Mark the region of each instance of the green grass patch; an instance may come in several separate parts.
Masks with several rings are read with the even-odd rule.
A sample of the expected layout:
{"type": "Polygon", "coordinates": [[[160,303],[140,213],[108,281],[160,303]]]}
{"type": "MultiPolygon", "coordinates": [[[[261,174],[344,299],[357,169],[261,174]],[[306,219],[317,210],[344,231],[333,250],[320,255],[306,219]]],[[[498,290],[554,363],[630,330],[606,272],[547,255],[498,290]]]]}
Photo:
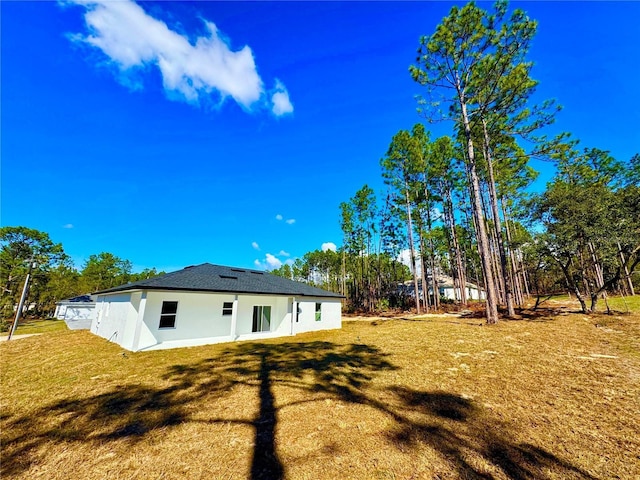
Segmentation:
{"type": "MultiPolygon", "coordinates": [[[[639,314],[640,312],[640,295],[636,295],[632,297],[625,297],[617,296],[608,298],[607,301],[611,309],[621,312],[627,312],[639,314]]],[[[600,311],[606,309],[604,301],[600,299],[597,306],[600,311]]]]}
{"type": "MultiPolygon", "coordinates": [[[[30,319],[26,320],[21,320],[16,329],[15,333],[16,335],[23,334],[37,334],[61,331],[65,331],[68,330],[64,320],[52,319],[30,319]]],[[[9,319],[8,325],[1,333],[7,336],[13,322],[9,319]]]]}

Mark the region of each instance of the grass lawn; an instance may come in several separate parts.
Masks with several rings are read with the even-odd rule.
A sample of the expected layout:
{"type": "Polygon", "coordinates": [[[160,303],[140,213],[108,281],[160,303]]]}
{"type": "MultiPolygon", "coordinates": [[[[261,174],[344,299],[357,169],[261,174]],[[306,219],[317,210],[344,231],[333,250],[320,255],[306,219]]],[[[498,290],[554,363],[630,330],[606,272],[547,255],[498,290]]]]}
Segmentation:
{"type": "Polygon", "coordinates": [[[239,343],[132,354],[85,331],[55,331],[2,344],[1,399],[2,478],[91,479],[115,478],[188,479],[495,479],[640,478],[640,314],[583,316],[548,302],[546,314],[484,327],[478,318],[440,317],[346,321],[342,329],[261,342],[239,343]]]}
{"type": "MultiPolygon", "coordinates": [[[[64,320],[53,319],[39,320],[30,319],[25,320],[24,319],[19,322],[14,335],[26,334],[43,333],[68,330],[64,320]]],[[[12,320],[9,320],[9,326],[7,329],[0,332],[1,335],[8,335],[10,329],[12,324],[12,320]]]]}

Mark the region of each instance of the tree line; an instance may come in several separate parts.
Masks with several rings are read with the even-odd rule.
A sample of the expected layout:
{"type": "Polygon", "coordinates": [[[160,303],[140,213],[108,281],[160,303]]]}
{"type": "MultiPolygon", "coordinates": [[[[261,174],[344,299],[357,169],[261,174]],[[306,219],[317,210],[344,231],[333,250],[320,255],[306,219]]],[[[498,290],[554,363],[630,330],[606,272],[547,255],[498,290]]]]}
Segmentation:
{"type": "MultiPolygon", "coordinates": [[[[433,139],[422,123],[396,133],[380,163],[386,188],[377,203],[375,192],[366,185],[340,207],[343,244],[333,257],[331,275],[308,276],[307,280],[344,293],[351,309],[373,311],[388,301],[408,272],[380,268],[380,258],[386,258],[392,267],[402,251],[407,249],[413,290],[411,299],[417,312],[439,308],[438,281],[440,273],[452,277],[457,303],[467,304],[465,288],[470,279],[484,290],[487,323],[497,322],[499,308],[511,317],[531,292],[567,291],[577,297],[585,313],[595,309],[598,299],[613,291],[634,295],[634,273],[640,261],[640,155],[622,163],[598,148],[580,148],[567,132],[550,139],[540,132],[552,123],[560,107],[552,100],[532,103],[538,81],[531,77],[532,62],[526,58],[538,24],[517,8],[509,14],[507,2],[498,1],[489,12],[472,3],[452,9],[431,35],[420,38],[416,62],[408,68],[412,78],[425,89],[419,100],[419,112],[427,123],[450,121],[451,135],[433,139]],[[551,162],[559,171],[544,193],[532,195],[527,189],[538,176],[528,163],[532,157],[551,162]]],[[[312,262],[319,252],[304,257],[297,272],[319,268],[312,262]]]]}
{"type": "MultiPolygon", "coordinates": [[[[409,67],[409,75],[424,89],[417,106],[425,124],[449,121],[451,134],[434,139],[423,123],[396,132],[379,163],[386,190],[378,193],[365,184],[338,207],[343,244],[335,251],[313,251],[271,272],[345,294],[347,310],[374,311],[389,307],[412,308],[421,313],[440,308],[439,282],[444,276],[452,280],[455,303],[467,305],[467,286],[474,283],[484,293],[487,323],[496,323],[500,311],[512,317],[530,294],[569,293],[577,298],[585,314],[595,309],[598,301],[614,291],[634,296],[640,282],[637,271],[640,260],[640,154],[622,161],[597,148],[583,147],[567,133],[550,138],[543,134],[561,108],[552,100],[533,102],[538,81],[531,76],[533,63],[527,56],[538,25],[520,9],[509,10],[507,2],[499,1],[488,11],[472,3],[453,7],[432,34],[419,39],[416,60],[409,67]],[[558,172],[542,193],[531,193],[530,187],[538,175],[528,162],[533,158],[549,162],[558,172]]],[[[17,301],[19,279],[25,276],[29,258],[37,258],[32,300],[44,313],[57,299],[155,275],[155,269],[132,275],[130,262],[106,253],[91,256],[80,271],[75,270],[59,244],[53,244],[46,234],[21,227],[9,227],[2,230],[2,253],[3,313],[17,301]]]]}
{"type": "Polygon", "coordinates": [[[61,243],[54,243],[47,233],[25,227],[0,227],[0,280],[3,290],[0,302],[1,318],[10,318],[15,314],[14,309],[19,301],[27,272],[31,273],[27,308],[33,314],[39,316],[51,316],[55,310],[55,303],[60,300],[163,274],[154,268],[133,274],[131,262],[107,252],[90,255],[79,270],[75,268],[71,259],[65,252],[61,243]]]}

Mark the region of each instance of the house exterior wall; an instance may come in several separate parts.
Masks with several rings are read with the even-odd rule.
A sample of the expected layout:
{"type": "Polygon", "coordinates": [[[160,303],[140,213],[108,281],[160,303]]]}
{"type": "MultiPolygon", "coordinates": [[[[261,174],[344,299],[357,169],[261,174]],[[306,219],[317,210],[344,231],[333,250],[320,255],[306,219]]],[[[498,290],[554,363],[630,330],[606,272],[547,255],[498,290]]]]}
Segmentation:
{"type": "MultiPolygon", "coordinates": [[[[153,344],[172,341],[176,341],[196,338],[227,337],[231,336],[231,315],[222,315],[223,302],[233,302],[236,296],[232,294],[223,294],[168,291],[148,291],[146,298],[146,305],[143,319],[144,327],[153,337],[153,344]],[[159,328],[162,305],[164,301],[178,301],[175,328],[159,328]]],[[[138,349],[148,347],[150,338],[145,335],[146,341],[142,337],[138,349]]]]}
{"type": "Polygon", "coordinates": [[[131,349],[131,341],[132,325],[137,315],[134,307],[131,302],[132,293],[120,293],[122,294],[102,295],[97,298],[95,310],[95,317],[92,321],[90,331],[95,334],[119,344],[124,347],[131,349]]]}
{"type": "Polygon", "coordinates": [[[91,331],[118,344],[127,349],[137,351],[200,345],[241,340],[252,340],[284,336],[302,332],[337,328],[341,328],[341,303],[339,299],[316,298],[296,298],[284,296],[170,291],[136,291],[125,294],[107,294],[97,297],[96,316],[91,325],[91,331]],[[270,331],[252,332],[254,306],[271,307],[270,331]],[[171,328],[159,328],[162,306],[165,301],[177,301],[175,326],[171,328]],[[227,302],[233,304],[233,315],[223,315],[223,306],[227,302]],[[316,302],[321,304],[321,319],[316,322],[315,313],[316,302]],[[294,305],[301,309],[296,323],[294,305]]]}
{"type": "Polygon", "coordinates": [[[61,302],[56,305],[55,318],[60,320],[64,320],[69,329],[75,330],[78,329],[90,329],[92,321],[95,316],[95,303],[91,302],[61,302]]]}
{"type": "Polygon", "coordinates": [[[294,333],[341,328],[341,303],[340,299],[317,298],[304,297],[297,299],[298,312],[297,319],[294,323],[294,333]],[[320,315],[320,320],[316,320],[316,303],[320,303],[321,310],[320,315]]]}
{"type": "Polygon", "coordinates": [[[78,306],[68,306],[65,313],[64,320],[68,328],[72,330],[90,329],[91,324],[93,320],[95,312],[95,305],[80,305],[78,306]]]}
{"type": "Polygon", "coordinates": [[[54,315],[55,318],[60,320],[64,319],[66,313],[67,305],[62,304],[58,304],[57,303],[56,308],[54,315]]]}
{"type": "Polygon", "coordinates": [[[291,305],[292,299],[289,297],[279,297],[263,295],[238,295],[238,310],[236,334],[238,338],[245,337],[259,338],[270,333],[276,336],[291,335],[291,305]],[[271,306],[271,323],[269,332],[252,332],[253,320],[253,310],[254,306],[271,306]]]}
{"type": "MultiPolygon", "coordinates": [[[[450,286],[446,286],[439,289],[441,297],[451,300],[455,300],[460,298],[459,288],[457,297],[454,288],[450,286]]],[[[484,292],[479,292],[477,288],[468,286],[466,288],[466,295],[467,299],[472,300],[476,300],[485,299],[485,295],[484,292]]]]}

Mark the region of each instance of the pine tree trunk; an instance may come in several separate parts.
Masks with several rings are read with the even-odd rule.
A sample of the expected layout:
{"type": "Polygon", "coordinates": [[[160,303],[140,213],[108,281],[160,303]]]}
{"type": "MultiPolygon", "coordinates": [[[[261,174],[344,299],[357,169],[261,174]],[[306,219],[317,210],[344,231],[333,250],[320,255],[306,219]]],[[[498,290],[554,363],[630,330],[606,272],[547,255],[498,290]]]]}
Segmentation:
{"type": "Polygon", "coordinates": [[[455,226],[455,219],[453,213],[453,207],[450,189],[444,187],[444,193],[443,212],[445,219],[450,255],[450,260],[452,275],[454,282],[454,294],[455,300],[463,305],[467,306],[466,289],[466,282],[464,279],[464,274],[462,264],[462,259],[455,226]]]}
{"type": "MultiPolygon", "coordinates": [[[[470,258],[470,262],[474,276],[474,279],[480,293],[481,286],[481,282],[484,283],[484,279],[478,269],[477,263],[474,258],[470,258]]],[[[466,208],[463,210],[465,217],[466,223],[468,227],[475,237],[475,233],[477,230],[475,218],[471,215],[471,222],[469,217],[469,213],[466,208]],[[470,228],[473,223],[473,229],[470,228]]],[[[466,264],[466,255],[465,257],[465,266],[466,264]]],[[[474,240],[470,239],[471,243],[474,240]]],[[[477,246],[477,240],[476,243],[477,246]]],[[[485,293],[486,296],[486,290],[485,293]]],[[[480,294],[479,297],[480,300],[480,294]]]]}
{"type": "Polygon", "coordinates": [[[519,259],[520,270],[522,273],[522,280],[524,285],[526,297],[530,299],[530,295],[529,282],[527,278],[527,271],[525,270],[524,265],[522,261],[522,255],[520,251],[519,252],[519,259]]]}
{"type": "Polygon", "coordinates": [[[449,262],[449,267],[451,274],[451,278],[453,279],[454,299],[455,303],[460,303],[459,286],[459,281],[457,273],[457,267],[455,261],[455,253],[453,247],[452,234],[450,228],[450,221],[448,211],[448,205],[445,201],[443,205],[444,229],[446,234],[447,246],[449,262]]]}
{"type": "Polygon", "coordinates": [[[462,256],[457,236],[455,218],[453,212],[453,203],[451,197],[451,192],[449,189],[447,192],[450,216],[450,225],[451,235],[455,257],[458,281],[460,286],[460,301],[465,306],[467,305],[466,284],[466,275],[464,270],[462,256]]]}
{"type": "Polygon", "coordinates": [[[341,281],[342,289],[341,293],[342,295],[346,295],[346,253],[343,246],[342,259],[342,277],[341,281]]]}
{"type": "MultiPolygon", "coordinates": [[[[431,282],[434,298],[433,304],[435,309],[439,309],[440,304],[439,297],[439,291],[436,268],[435,261],[435,251],[432,240],[433,239],[429,238],[429,252],[431,275],[431,282]]],[[[431,231],[432,223],[431,217],[431,213],[429,208],[427,208],[427,227],[429,231],[431,231]]]]}
{"type": "MultiPolygon", "coordinates": [[[[516,302],[521,308],[524,303],[524,299],[521,282],[520,281],[519,269],[517,267],[514,252],[512,248],[509,248],[509,258],[511,265],[511,272],[516,302]]],[[[501,204],[505,226],[506,235],[508,244],[512,245],[512,240],[506,206],[503,198],[501,200],[501,204]]]]}
{"type": "Polygon", "coordinates": [[[411,212],[411,208],[409,196],[409,188],[407,183],[405,180],[405,195],[407,214],[407,230],[410,249],[410,256],[411,254],[410,262],[414,283],[414,288],[416,304],[416,310],[419,315],[421,311],[420,306],[418,279],[415,262],[415,252],[413,238],[411,212]]]}
{"type": "Polygon", "coordinates": [[[506,305],[506,300],[504,279],[500,274],[500,261],[497,248],[497,241],[495,237],[495,231],[487,225],[489,241],[490,243],[490,250],[492,257],[493,271],[498,297],[499,304],[506,305]]]}
{"type": "Polygon", "coordinates": [[[486,162],[489,175],[489,181],[488,183],[491,208],[493,215],[495,235],[499,256],[501,275],[504,286],[504,290],[507,308],[507,315],[511,317],[515,316],[515,312],[513,302],[512,286],[509,282],[506,256],[499,212],[498,207],[497,194],[493,169],[493,163],[490,149],[490,145],[486,122],[484,118],[482,120],[486,162]]]}
{"type": "Polygon", "coordinates": [[[483,185],[481,183],[481,193],[482,209],[485,220],[485,225],[489,242],[489,251],[491,255],[492,265],[492,271],[496,292],[496,300],[499,305],[506,305],[506,298],[503,280],[499,273],[499,259],[497,255],[497,248],[494,228],[490,227],[488,219],[492,217],[488,210],[487,203],[487,199],[488,193],[484,191],[483,185]]]}
{"type": "Polygon", "coordinates": [[[426,313],[430,312],[429,311],[429,305],[430,305],[428,292],[429,290],[429,284],[427,280],[426,270],[425,265],[425,246],[422,228],[419,228],[420,257],[421,273],[421,277],[423,300],[423,305],[426,313]]]}
{"type": "Polygon", "coordinates": [[[477,172],[474,148],[472,139],[470,123],[467,113],[467,107],[463,97],[459,91],[459,100],[460,104],[467,150],[467,157],[469,180],[469,185],[472,203],[472,211],[476,220],[477,232],[477,241],[484,279],[486,294],[486,311],[488,324],[495,324],[498,320],[498,314],[495,285],[492,273],[493,268],[491,258],[487,233],[485,227],[485,220],[482,211],[482,205],[480,193],[480,182],[477,172]]]}

